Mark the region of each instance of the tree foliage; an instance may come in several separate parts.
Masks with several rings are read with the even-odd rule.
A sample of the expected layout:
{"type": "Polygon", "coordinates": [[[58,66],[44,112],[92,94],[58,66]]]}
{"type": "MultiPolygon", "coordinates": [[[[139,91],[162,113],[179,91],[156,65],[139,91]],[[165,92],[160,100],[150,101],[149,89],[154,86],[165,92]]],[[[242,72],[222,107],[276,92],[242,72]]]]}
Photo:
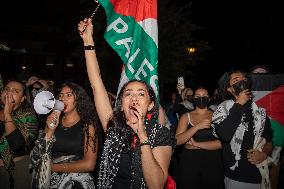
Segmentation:
{"type": "Polygon", "coordinates": [[[164,83],[170,83],[174,80],[175,81],[177,76],[191,77],[192,73],[189,67],[202,60],[202,52],[203,52],[209,49],[209,47],[206,41],[199,40],[195,38],[195,33],[202,30],[202,27],[198,26],[194,24],[191,16],[192,14],[191,10],[192,4],[190,1],[184,1],[181,3],[180,1],[164,0],[159,2],[158,7],[158,17],[159,39],[159,74],[160,80],[164,83]],[[191,54],[188,53],[187,48],[191,48],[189,47],[193,47],[197,50],[191,54]]]}

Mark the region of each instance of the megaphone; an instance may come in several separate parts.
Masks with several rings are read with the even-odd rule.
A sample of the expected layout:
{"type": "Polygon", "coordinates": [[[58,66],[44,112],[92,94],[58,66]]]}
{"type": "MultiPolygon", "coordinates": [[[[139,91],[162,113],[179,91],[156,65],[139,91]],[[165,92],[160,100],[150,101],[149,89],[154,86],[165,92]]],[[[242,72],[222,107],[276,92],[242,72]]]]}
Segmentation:
{"type": "Polygon", "coordinates": [[[62,111],[64,108],[64,103],[61,101],[55,99],[53,94],[51,92],[47,91],[42,91],[36,95],[34,99],[33,105],[35,110],[38,114],[47,114],[53,110],[62,111]]]}

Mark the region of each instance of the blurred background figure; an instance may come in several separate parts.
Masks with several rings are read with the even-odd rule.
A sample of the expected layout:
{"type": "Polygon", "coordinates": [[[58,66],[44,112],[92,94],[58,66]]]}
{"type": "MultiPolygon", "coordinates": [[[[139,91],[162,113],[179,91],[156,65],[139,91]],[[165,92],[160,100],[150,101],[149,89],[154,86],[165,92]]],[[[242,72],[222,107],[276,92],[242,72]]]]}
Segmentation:
{"type": "Polygon", "coordinates": [[[53,92],[53,82],[48,80],[40,79],[39,78],[35,76],[31,76],[26,83],[27,89],[28,87],[28,92],[29,96],[28,97],[28,101],[32,104],[35,97],[38,93],[42,91],[47,90],[51,92],[53,92]]]}
{"type": "Polygon", "coordinates": [[[173,92],[171,94],[171,100],[167,105],[166,103],[165,110],[166,114],[173,130],[175,130],[176,127],[178,122],[177,112],[176,109],[177,111],[177,106],[179,102],[177,99],[177,93],[173,92]]]}
{"type": "Polygon", "coordinates": [[[171,125],[171,130],[175,133],[176,128],[178,123],[179,118],[185,113],[190,111],[194,109],[193,102],[192,104],[193,96],[193,90],[190,88],[189,87],[185,88],[182,86],[178,84],[176,88],[178,93],[174,92],[171,94],[171,102],[166,105],[165,108],[166,114],[169,121],[171,125]]]}
{"type": "Polygon", "coordinates": [[[181,100],[177,106],[177,110],[176,110],[178,114],[179,118],[185,113],[186,113],[194,109],[193,102],[193,89],[192,89],[188,87],[181,90],[178,85],[177,88],[178,92],[179,90],[179,94],[181,94],[181,98],[177,98],[181,100]]]}
{"type": "Polygon", "coordinates": [[[166,127],[170,130],[171,130],[171,124],[168,119],[164,109],[160,104],[159,109],[159,113],[158,118],[159,124],[160,124],[166,127]]]}
{"type": "Polygon", "coordinates": [[[1,95],[1,100],[4,105],[3,109],[0,110],[0,179],[1,189],[16,188],[30,188],[31,179],[31,175],[29,167],[30,158],[29,157],[30,152],[34,145],[34,141],[37,139],[38,133],[38,122],[35,113],[26,100],[25,88],[24,84],[20,82],[15,80],[10,80],[5,86],[1,95]]]}
{"type": "Polygon", "coordinates": [[[255,102],[264,108],[267,108],[268,113],[270,117],[271,126],[273,130],[274,134],[273,139],[273,148],[272,152],[271,157],[273,161],[270,166],[270,175],[271,189],[278,189],[281,181],[280,178],[284,176],[280,174],[281,163],[280,159],[281,157],[280,153],[283,147],[283,142],[278,142],[284,140],[280,133],[283,133],[283,126],[282,122],[276,118],[283,117],[283,113],[282,108],[283,108],[281,100],[284,94],[283,91],[279,90],[280,86],[283,85],[283,80],[279,82],[276,78],[284,78],[278,75],[270,73],[269,67],[265,65],[255,65],[251,70],[252,75],[251,76],[252,80],[254,78],[255,85],[259,87],[259,88],[254,89],[253,93],[255,102]],[[265,103],[263,103],[263,100],[273,92],[268,93],[267,91],[272,91],[270,90],[274,88],[278,89],[277,95],[270,96],[268,101],[265,103]],[[265,94],[264,96],[260,94],[265,94]],[[261,91],[265,91],[264,93],[261,91]]]}
{"type": "Polygon", "coordinates": [[[268,73],[270,72],[267,66],[265,65],[258,65],[254,66],[251,70],[251,73],[261,74],[268,73]]]}
{"type": "Polygon", "coordinates": [[[209,109],[213,111],[214,112],[217,108],[218,104],[219,106],[220,100],[220,99],[218,95],[218,89],[215,89],[213,93],[213,95],[211,99],[210,100],[209,105],[209,109]]]}
{"type": "MultiPolygon", "coordinates": [[[[33,101],[37,94],[43,91],[48,91],[52,93],[54,93],[54,87],[53,89],[54,83],[54,82],[50,80],[39,79],[39,78],[35,76],[32,76],[27,80],[26,85],[27,91],[26,89],[27,96],[27,100],[33,108],[33,101]]],[[[39,127],[40,133],[45,127],[46,119],[49,114],[37,114],[37,118],[39,122],[39,127]]]]}

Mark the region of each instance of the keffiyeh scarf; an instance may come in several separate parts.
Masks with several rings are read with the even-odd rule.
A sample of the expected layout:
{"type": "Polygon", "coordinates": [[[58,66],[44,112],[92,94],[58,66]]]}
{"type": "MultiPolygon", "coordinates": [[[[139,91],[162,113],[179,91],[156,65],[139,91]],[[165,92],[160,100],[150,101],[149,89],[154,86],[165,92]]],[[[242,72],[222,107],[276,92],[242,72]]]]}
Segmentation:
{"type": "MultiPolygon", "coordinates": [[[[230,142],[231,149],[235,157],[235,164],[229,168],[234,171],[237,166],[238,168],[238,162],[241,158],[241,153],[240,155],[243,139],[243,137],[246,131],[248,131],[248,122],[245,122],[245,113],[242,117],[241,121],[231,141],[230,142]]],[[[254,140],[254,146],[255,146],[261,136],[264,129],[265,124],[266,116],[265,110],[263,108],[259,107],[253,102],[252,101],[251,107],[253,119],[253,125],[254,129],[253,133],[255,137],[254,140]]],[[[213,114],[212,121],[213,133],[215,137],[219,137],[218,136],[215,129],[215,124],[219,124],[226,119],[229,114],[229,110],[231,109],[234,104],[234,100],[227,100],[220,104],[217,109],[213,114]]]]}
{"type": "MultiPolygon", "coordinates": [[[[118,172],[120,165],[120,158],[123,151],[127,144],[122,142],[122,137],[112,128],[108,128],[109,130],[107,134],[106,140],[104,144],[104,149],[101,158],[99,175],[98,180],[98,189],[107,189],[112,188],[114,182],[118,172]]],[[[142,169],[141,156],[141,150],[140,145],[136,145],[135,149],[131,149],[132,156],[131,163],[131,179],[130,184],[131,182],[130,188],[134,188],[147,189],[146,183],[145,183],[142,169]]],[[[150,144],[151,148],[154,148],[157,144],[161,142],[165,145],[171,145],[169,134],[161,132],[162,125],[156,124],[146,124],[146,130],[150,144]]],[[[138,137],[136,144],[140,144],[138,137]]]]}

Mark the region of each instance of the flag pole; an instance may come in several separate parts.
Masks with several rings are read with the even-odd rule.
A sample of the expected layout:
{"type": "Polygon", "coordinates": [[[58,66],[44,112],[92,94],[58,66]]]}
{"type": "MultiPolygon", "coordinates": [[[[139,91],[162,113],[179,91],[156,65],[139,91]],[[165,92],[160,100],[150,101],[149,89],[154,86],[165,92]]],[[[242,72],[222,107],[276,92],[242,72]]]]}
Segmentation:
{"type": "MultiPolygon", "coordinates": [[[[92,19],[94,17],[100,6],[100,2],[99,4],[98,0],[95,0],[96,4],[97,2],[98,4],[95,9],[92,13],[90,17],[92,19]]],[[[84,32],[87,26],[86,24],[83,29],[83,33],[84,32]]]]}

